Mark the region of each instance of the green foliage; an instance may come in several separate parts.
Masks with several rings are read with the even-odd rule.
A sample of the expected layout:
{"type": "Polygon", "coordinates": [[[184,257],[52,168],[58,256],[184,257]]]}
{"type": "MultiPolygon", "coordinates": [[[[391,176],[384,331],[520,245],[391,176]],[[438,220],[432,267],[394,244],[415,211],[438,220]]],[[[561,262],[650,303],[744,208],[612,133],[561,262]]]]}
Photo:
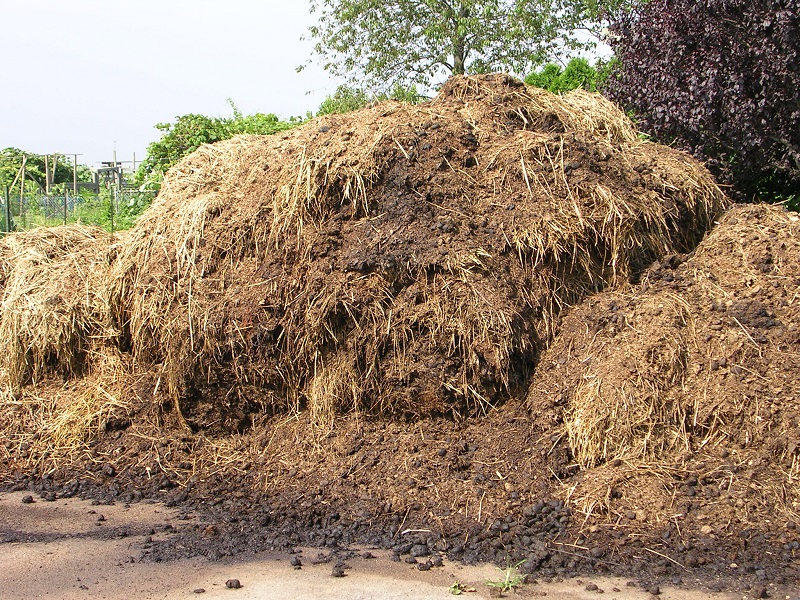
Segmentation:
{"type": "Polygon", "coordinates": [[[127,229],[131,227],[134,222],[127,220],[123,223],[121,219],[115,218],[113,208],[111,202],[111,195],[109,191],[104,189],[100,195],[87,197],[84,201],[77,205],[74,212],[70,216],[70,221],[78,222],[87,225],[93,225],[101,227],[109,231],[113,228],[115,230],[127,229]]]}
{"type": "MultiPolygon", "coordinates": [[[[46,180],[45,156],[9,147],[0,151],[0,193],[5,185],[11,185],[20,171],[24,156],[26,167],[25,172],[27,181],[26,188],[30,185],[44,189],[46,180]]],[[[53,184],[65,183],[70,185],[73,181],[73,166],[70,158],[60,155],[55,155],[55,168],[53,176],[53,184]]],[[[78,181],[93,181],[92,171],[86,165],[79,164],[77,168],[78,181]]],[[[53,169],[54,161],[54,156],[49,156],[49,168],[53,169]]],[[[19,185],[18,180],[15,186],[19,185]]]]}
{"type": "Polygon", "coordinates": [[[228,118],[212,117],[195,114],[189,114],[177,117],[173,123],[159,123],[155,127],[162,132],[161,139],[148,145],[147,154],[136,175],[136,184],[152,188],[158,187],[164,173],[181,159],[203,145],[227,139],[239,134],[271,134],[293,128],[303,122],[303,119],[294,117],[284,121],[273,114],[263,114],[243,115],[233,102],[229,100],[234,116],[228,118]]]}
{"type": "Polygon", "coordinates": [[[733,198],[740,201],[782,202],[796,208],[800,194],[800,64],[797,59],[800,54],[800,0],[766,0],[760,3],[749,0],[650,0],[631,13],[622,13],[612,26],[611,42],[620,62],[604,87],[605,94],[636,115],[638,126],[660,141],[689,152],[704,163],[733,198]]]}
{"type": "Polygon", "coordinates": [[[798,212],[800,212],[800,190],[783,171],[776,170],[763,175],[755,182],[755,195],[762,201],[770,203],[779,203],[785,205],[787,209],[798,212]]]}
{"type": "Polygon", "coordinates": [[[545,89],[554,92],[560,87],[559,80],[562,73],[562,69],[558,64],[552,63],[547,63],[540,71],[531,73],[525,78],[525,82],[529,85],[545,89]]]}
{"type": "MultiPolygon", "coordinates": [[[[101,227],[109,231],[117,231],[131,228],[142,211],[142,206],[149,206],[154,194],[125,188],[119,189],[101,188],[98,196],[87,190],[81,190],[76,198],[70,192],[68,198],[64,198],[64,192],[59,192],[46,196],[39,191],[27,194],[25,198],[24,212],[20,216],[20,207],[17,198],[12,198],[10,204],[12,220],[14,229],[19,230],[34,228],[40,226],[50,226],[79,223],[101,227]],[[66,216],[63,208],[66,201],[66,216]]],[[[1,230],[5,231],[5,224],[3,219],[1,230]]]]}
{"type": "Polygon", "coordinates": [[[639,4],[642,0],[413,0],[310,0],[310,10],[319,16],[319,22],[308,30],[316,43],[314,50],[326,69],[335,75],[345,77],[353,84],[379,86],[386,83],[408,85],[414,83],[427,87],[447,75],[505,70],[515,73],[524,73],[552,58],[596,45],[594,39],[585,32],[599,36],[608,13],[625,6],[639,4]]]}
{"type": "Polygon", "coordinates": [[[350,112],[362,108],[368,104],[369,99],[365,91],[360,89],[345,85],[340,85],[333,94],[328,96],[321,104],[317,113],[317,116],[330,114],[350,112]]]}
{"type": "Polygon", "coordinates": [[[507,592],[523,584],[525,579],[523,575],[519,573],[518,568],[527,561],[523,560],[513,565],[509,561],[504,569],[498,568],[502,575],[502,579],[496,580],[489,580],[485,582],[487,586],[497,589],[502,593],[507,592]]]}
{"type": "Polygon", "coordinates": [[[597,91],[599,82],[607,75],[606,63],[598,62],[594,68],[585,58],[572,58],[563,70],[556,63],[549,63],[539,71],[532,73],[526,77],[525,82],[530,85],[546,89],[554,93],[561,94],[579,88],[594,92],[597,91]]]}
{"type": "Polygon", "coordinates": [[[339,86],[335,92],[324,100],[318,109],[317,116],[338,113],[345,113],[360,109],[372,102],[381,101],[390,99],[415,104],[423,101],[427,98],[420,94],[414,85],[406,87],[397,84],[390,94],[380,93],[371,95],[362,89],[345,85],[339,86]]]}
{"type": "Polygon", "coordinates": [[[418,104],[428,99],[428,97],[420,93],[416,85],[404,86],[397,83],[389,94],[378,94],[376,97],[377,100],[389,99],[412,104],[418,104]]]}

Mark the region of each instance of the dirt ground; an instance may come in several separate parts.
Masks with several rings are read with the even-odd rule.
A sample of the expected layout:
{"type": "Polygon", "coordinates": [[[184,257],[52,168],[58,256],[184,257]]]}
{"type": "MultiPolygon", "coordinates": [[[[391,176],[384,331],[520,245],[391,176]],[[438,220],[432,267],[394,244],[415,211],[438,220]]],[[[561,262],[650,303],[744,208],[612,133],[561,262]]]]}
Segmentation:
{"type": "MultiPolygon", "coordinates": [[[[442,566],[423,573],[409,564],[392,562],[390,553],[377,549],[355,548],[339,552],[323,563],[316,559],[328,555],[326,550],[303,548],[293,552],[263,552],[256,555],[211,562],[204,558],[159,562],[144,560],[143,552],[162,539],[178,535],[200,517],[156,503],[102,505],[74,499],[24,504],[25,492],[0,494],[0,596],[22,600],[30,598],[107,598],[174,599],[194,596],[202,598],[253,598],[408,599],[451,598],[450,588],[457,583],[463,584],[465,598],[489,598],[492,590],[485,582],[501,580],[503,574],[493,565],[465,566],[445,560],[442,566]],[[242,588],[226,588],[227,580],[238,579],[242,588]],[[334,577],[331,572],[342,562],[343,577],[334,577]],[[292,566],[291,560],[300,561],[300,569],[292,566]],[[364,558],[366,551],[374,558],[364,558]]],[[[648,599],[654,591],[620,578],[596,576],[543,581],[532,579],[504,595],[523,598],[550,596],[570,600],[586,600],[604,593],[604,597],[621,600],[648,599]]],[[[726,600],[753,597],[762,591],[743,586],[723,592],[710,592],[703,579],[684,578],[679,585],[660,586],[660,597],[671,600],[697,600],[710,597],[726,600]]],[[[772,598],[799,598],[787,588],[770,584],[763,588],[772,598]]]]}

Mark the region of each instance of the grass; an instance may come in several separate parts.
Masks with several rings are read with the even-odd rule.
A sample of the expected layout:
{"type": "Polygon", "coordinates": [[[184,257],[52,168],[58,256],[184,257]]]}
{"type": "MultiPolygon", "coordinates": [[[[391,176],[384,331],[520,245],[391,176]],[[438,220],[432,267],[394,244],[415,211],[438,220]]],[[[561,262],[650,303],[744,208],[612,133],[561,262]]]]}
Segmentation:
{"type": "Polygon", "coordinates": [[[501,594],[510,591],[517,587],[521,586],[524,582],[525,577],[518,570],[520,566],[527,561],[523,560],[512,565],[509,560],[505,568],[498,568],[502,575],[502,578],[497,580],[487,580],[485,584],[491,588],[499,589],[501,594]]]}

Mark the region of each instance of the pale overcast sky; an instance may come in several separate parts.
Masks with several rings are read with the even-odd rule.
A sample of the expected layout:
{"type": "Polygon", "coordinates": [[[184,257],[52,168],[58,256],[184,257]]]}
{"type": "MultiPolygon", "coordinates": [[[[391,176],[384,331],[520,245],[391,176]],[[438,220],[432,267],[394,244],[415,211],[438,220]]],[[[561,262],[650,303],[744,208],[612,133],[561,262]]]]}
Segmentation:
{"type": "Polygon", "coordinates": [[[304,0],[0,0],[0,48],[4,56],[4,68],[0,72],[0,148],[15,147],[38,153],[80,153],[79,162],[92,166],[111,159],[115,144],[118,160],[143,159],[147,145],[161,135],[153,126],[189,112],[221,117],[232,114],[226,100],[230,97],[244,113],[275,113],[284,118],[316,110],[324,97],[334,91],[338,83],[315,64],[298,74],[295,67],[309,60],[311,43],[299,41],[314,21],[304,0]]]}

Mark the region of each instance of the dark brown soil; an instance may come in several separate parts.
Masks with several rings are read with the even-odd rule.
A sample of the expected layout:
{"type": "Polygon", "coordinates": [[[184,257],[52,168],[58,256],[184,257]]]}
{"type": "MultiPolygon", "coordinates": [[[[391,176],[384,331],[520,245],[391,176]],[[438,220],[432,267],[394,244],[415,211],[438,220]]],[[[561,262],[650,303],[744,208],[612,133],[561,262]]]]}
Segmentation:
{"type": "MultiPolygon", "coordinates": [[[[789,585],[797,582],[800,532],[794,523],[777,519],[773,506],[754,506],[745,513],[736,505],[750,500],[745,490],[723,486],[731,470],[708,474],[697,459],[674,471],[669,493],[648,484],[644,473],[642,488],[633,483],[621,493],[614,491],[614,518],[588,517],[564,500],[566,490],[593,475],[575,466],[564,436],[553,434],[556,412],[532,415],[516,404],[509,404],[483,418],[456,423],[442,419],[425,419],[412,423],[375,421],[350,416],[337,421],[331,434],[315,439],[308,423],[272,421],[235,439],[237,458],[221,457],[221,464],[200,477],[192,475],[192,459],[201,444],[214,442],[201,436],[145,441],[135,430],[107,436],[95,448],[92,462],[41,477],[39,472],[7,479],[3,489],[29,489],[49,498],[80,496],[105,502],[133,502],[153,497],[203,519],[144,549],[142,558],[159,561],[196,555],[213,559],[268,549],[290,550],[298,546],[323,548],[320,560],[348,557],[352,545],[393,550],[402,561],[411,556],[444,556],[469,563],[489,560],[501,565],[526,559],[521,569],[544,578],[581,574],[617,574],[635,579],[644,587],[702,580],[715,589],[737,589],[769,583],[789,585]],[[659,510],[642,509],[642,502],[661,503],[666,495],[675,499],[672,520],[660,520],[659,510]]],[[[725,463],[734,471],[747,475],[734,457],[725,463]]]]}

